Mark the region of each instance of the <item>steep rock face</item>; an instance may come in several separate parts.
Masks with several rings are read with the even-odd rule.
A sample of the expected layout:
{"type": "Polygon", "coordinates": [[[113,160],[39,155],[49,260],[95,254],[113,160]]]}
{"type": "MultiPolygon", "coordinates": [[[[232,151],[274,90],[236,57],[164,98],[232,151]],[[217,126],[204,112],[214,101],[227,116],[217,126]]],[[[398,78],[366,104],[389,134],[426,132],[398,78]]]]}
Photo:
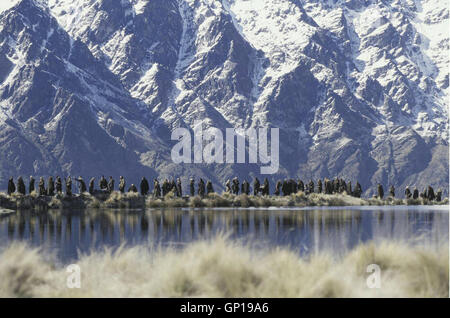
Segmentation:
{"type": "Polygon", "coordinates": [[[0,122],[2,126],[1,183],[9,174],[28,173],[82,173],[129,174],[135,179],[143,173],[171,176],[203,176],[221,184],[234,175],[252,176],[260,173],[257,165],[195,164],[175,165],[170,160],[171,131],[178,126],[193,129],[195,120],[203,120],[204,127],[237,128],[280,127],[280,171],[269,178],[272,182],[287,175],[309,179],[338,176],[359,181],[371,196],[376,182],[401,188],[414,184],[421,189],[428,184],[448,190],[448,8],[437,0],[392,1],[244,0],[21,0],[13,0],[0,12],[0,122]],[[33,154],[33,159],[25,158],[24,144],[33,154]]]}
{"type": "Polygon", "coordinates": [[[119,81],[105,66],[92,56],[91,52],[82,42],[73,40],[44,8],[32,1],[21,1],[12,11],[4,12],[1,17],[0,49],[10,62],[9,71],[4,77],[0,87],[2,114],[2,137],[1,172],[3,181],[8,175],[29,174],[61,174],[65,173],[89,175],[104,173],[126,173],[135,178],[142,173],[151,173],[152,169],[139,164],[139,157],[124,145],[130,140],[138,139],[144,149],[152,149],[152,132],[138,120],[140,111],[135,102],[119,81]],[[120,129],[114,129],[118,122],[120,129]]]}
{"type": "MultiPolygon", "coordinates": [[[[298,146],[288,138],[284,138],[284,149],[292,149],[291,156],[297,150],[300,164],[297,173],[312,178],[335,175],[362,180],[364,189],[377,182],[404,187],[414,178],[416,185],[422,188],[430,181],[421,176],[431,159],[435,143],[448,148],[448,110],[447,103],[448,91],[445,82],[448,72],[437,65],[448,65],[448,57],[444,58],[442,52],[448,45],[448,34],[444,31],[448,23],[448,10],[434,1],[401,2],[397,1],[334,1],[330,2],[314,1],[274,1],[269,2],[261,1],[226,1],[230,10],[249,42],[262,49],[270,61],[269,71],[272,75],[258,102],[269,117],[278,104],[276,99],[265,97],[270,93],[271,83],[292,85],[288,96],[293,97],[302,84],[293,82],[292,69],[288,69],[288,76],[275,71],[280,64],[297,66],[306,65],[301,82],[316,93],[315,97],[304,92],[298,95],[308,98],[301,102],[301,106],[311,105],[309,114],[297,114],[277,124],[291,136],[295,136],[296,121],[301,142],[298,146]],[[315,85],[308,74],[308,70],[319,84],[315,85]],[[426,31],[433,29],[438,32],[432,33],[426,31]],[[273,41],[274,37],[282,41],[273,41]]],[[[282,114],[292,114],[285,101],[279,107],[282,114]]],[[[447,187],[448,169],[443,169],[443,179],[438,184],[447,187]]],[[[301,107],[294,102],[301,100],[298,96],[289,103],[298,111],[301,107]]]]}
{"type": "Polygon", "coordinates": [[[60,23],[72,37],[78,39],[87,45],[95,57],[104,63],[119,79],[132,96],[138,100],[143,101],[150,114],[160,115],[162,109],[167,108],[167,101],[178,56],[182,27],[177,2],[159,0],[134,4],[128,1],[95,1],[87,0],[69,1],[51,0],[48,5],[60,23]]]}

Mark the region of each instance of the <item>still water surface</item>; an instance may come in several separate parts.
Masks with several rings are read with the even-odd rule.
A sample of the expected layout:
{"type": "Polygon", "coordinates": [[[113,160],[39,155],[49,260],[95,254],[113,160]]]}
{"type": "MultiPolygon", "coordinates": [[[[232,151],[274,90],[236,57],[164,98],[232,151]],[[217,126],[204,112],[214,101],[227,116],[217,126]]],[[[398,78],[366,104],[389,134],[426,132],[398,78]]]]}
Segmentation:
{"type": "Polygon", "coordinates": [[[433,247],[448,241],[449,225],[448,207],[438,207],[392,207],[328,208],[282,210],[278,209],[182,209],[133,211],[117,210],[55,211],[45,213],[28,211],[9,213],[0,213],[0,250],[15,241],[23,241],[35,247],[40,247],[55,254],[60,262],[68,263],[77,259],[79,254],[101,249],[106,246],[115,248],[123,244],[130,246],[143,244],[155,247],[168,246],[179,248],[199,239],[212,238],[219,234],[227,234],[231,240],[239,240],[256,248],[274,247],[278,246],[292,249],[304,255],[324,250],[329,250],[337,254],[346,252],[362,242],[388,240],[405,241],[411,244],[426,244],[433,247]]]}

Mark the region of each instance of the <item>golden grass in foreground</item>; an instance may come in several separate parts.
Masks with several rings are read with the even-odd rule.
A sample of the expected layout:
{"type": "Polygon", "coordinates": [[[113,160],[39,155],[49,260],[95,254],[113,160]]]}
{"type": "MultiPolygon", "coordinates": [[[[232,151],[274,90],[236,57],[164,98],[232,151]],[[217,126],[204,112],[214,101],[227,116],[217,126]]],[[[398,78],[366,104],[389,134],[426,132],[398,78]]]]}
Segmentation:
{"type": "Polygon", "coordinates": [[[219,237],[214,240],[197,242],[180,251],[168,249],[151,252],[142,247],[122,248],[115,252],[108,251],[82,256],[78,263],[82,272],[81,289],[67,289],[66,284],[67,274],[65,268],[56,267],[40,253],[21,244],[13,245],[0,254],[0,297],[7,297],[448,297],[449,281],[448,243],[436,250],[409,246],[399,243],[389,243],[361,245],[336,261],[330,254],[324,253],[301,259],[296,253],[286,250],[256,251],[219,237]],[[367,276],[366,267],[374,263],[381,267],[381,289],[369,289],[366,284],[367,276]]]}

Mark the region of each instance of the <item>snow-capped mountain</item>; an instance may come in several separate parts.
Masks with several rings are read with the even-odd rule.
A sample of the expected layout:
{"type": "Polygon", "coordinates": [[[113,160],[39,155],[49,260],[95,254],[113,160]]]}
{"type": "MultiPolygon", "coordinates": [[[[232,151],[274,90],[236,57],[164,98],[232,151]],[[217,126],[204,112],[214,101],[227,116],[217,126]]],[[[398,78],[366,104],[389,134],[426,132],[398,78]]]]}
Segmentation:
{"type": "Polygon", "coordinates": [[[203,176],[221,185],[235,174],[249,179],[260,172],[256,165],[227,165],[223,164],[177,165],[170,160],[170,132],[177,127],[193,128],[195,120],[202,120],[205,126],[224,128],[280,127],[280,171],[271,180],[288,176],[309,179],[338,176],[360,182],[370,196],[376,182],[403,188],[407,185],[422,187],[429,184],[448,190],[449,11],[446,2],[433,0],[180,0],[2,0],[0,12],[0,181],[3,185],[9,175],[29,174],[124,175],[137,182],[139,176],[203,176]]]}

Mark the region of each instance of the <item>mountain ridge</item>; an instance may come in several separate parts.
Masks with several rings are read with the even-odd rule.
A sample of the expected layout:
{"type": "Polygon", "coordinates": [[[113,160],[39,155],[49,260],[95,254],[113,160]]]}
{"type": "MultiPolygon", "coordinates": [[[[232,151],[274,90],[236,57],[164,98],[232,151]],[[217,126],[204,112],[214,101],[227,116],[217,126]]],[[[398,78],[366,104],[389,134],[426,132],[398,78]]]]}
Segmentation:
{"type": "Polygon", "coordinates": [[[371,195],[377,182],[402,188],[408,185],[422,188],[429,184],[448,190],[448,69],[448,58],[444,54],[448,46],[448,37],[435,31],[448,24],[448,9],[434,1],[293,1],[195,0],[175,1],[23,0],[0,13],[0,124],[2,128],[0,182],[5,183],[9,175],[30,174],[98,174],[127,175],[136,183],[140,175],[183,176],[183,183],[191,176],[210,178],[219,186],[235,175],[258,176],[258,165],[174,165],[170,159],[170,132],[178,126],[193,129],[194,121],[201,119],[206,127],[229,128],[280,127],[280,173],[270,177],[271,181],[287,176],[305,179],[339,176],[362,183],[367,195],[371,195]],[[6,22],[15,13],[27,21],[38,15],[48,16],[38,25],[22,22],[20,30],[8,29],[6,22]],[[33,149],[36,160],[28,159],[22,143],[33,149]],[[77,134],[51,129],[60,125],[77,134]]]}

